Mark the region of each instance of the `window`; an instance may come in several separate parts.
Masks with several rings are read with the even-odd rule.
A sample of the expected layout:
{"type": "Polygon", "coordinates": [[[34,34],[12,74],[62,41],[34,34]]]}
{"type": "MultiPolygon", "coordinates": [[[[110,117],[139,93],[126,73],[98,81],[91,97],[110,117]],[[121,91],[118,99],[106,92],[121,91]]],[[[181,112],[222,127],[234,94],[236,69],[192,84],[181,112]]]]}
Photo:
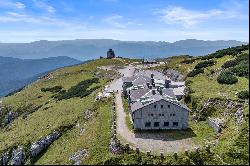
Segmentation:
{"type": "Polygon", "coordinates": [[[178,126],[178,122],[173,122],[173,126],[178,126]]]}
{"type": "Polygon", "coordinates": [[[159,127],[159,122],[154,122],[154,127],[159,127]]]}
{"type": "Polygon", "coordinates": [[[163,108],[163,105],[161,105],[161,108],[163,108]]]}
{"type": "Polygon", "coordinates": [[[150,115],[153,116],[153,114],[150,115]]]}
{"type": "Polygon", "coordinates": [[[175,116],[175,113],[173,113],[172,116],[175,116]]]}
{"type": "Polygon", "coordinates": [[[154,108],[156,108],[156,105],[154,105],[154,108]]]}
{"type": "Polygon", "coordinates": [[[151,127],[151,122],[146,122],[145,125],[145,127],[151,127]]]}
{"type": "Polygon", "coordinates": [[[170,105],[168,105],[168,108],[170,108],[170,105]]]}
{"type": "Polygon", "coordinates": [[[169,122],[164,122],[164,127],[168,127],[169,126],[169,122]]]}
{"type": "Polygon", "coordinates": [[[164,114],[161,115],[164,116],[164,114]]]}
{"type": "Polygon", "coordinates": [[[162,114],[159,114],[160,117],[162,114]]]}

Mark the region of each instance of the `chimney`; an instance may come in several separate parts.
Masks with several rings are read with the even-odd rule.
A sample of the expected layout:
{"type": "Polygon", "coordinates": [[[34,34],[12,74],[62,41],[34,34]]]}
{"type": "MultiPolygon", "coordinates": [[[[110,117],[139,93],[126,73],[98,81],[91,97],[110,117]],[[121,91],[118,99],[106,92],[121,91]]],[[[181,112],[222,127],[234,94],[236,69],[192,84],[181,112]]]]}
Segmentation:
{"type": "Polygon", "coordinates": [[[152,89],[152,85],[149,85],[149,89],[152,89]]]}
{"type": "Polygon", "coordinates": [[[151,84],[154,84],[154,78],[151,78],[151,84]]]}
{"type": "Polygon", "coordinates": [[[155,89],[153,89],[152,92],[153,95],[157,94],[156,93],[155,89]]]}
{"type": "Polygon", "coordinates": [[[161,86],[160,88],[159,86],[158,91],[160,94],[161,96],[163,94],[161,86]]]}
{"type": "Polygon", "coordinates": [[[168,88],[170,87],[171,80],[167,79],[165,79],[165,87],[168,88]]]}
{"type": "Polygon", "coordinates": [[[153,79],[154,75],[155,74],[151,73],[151,79],[153,79]]]}
{"type": "Polygon", "coordinates": [[[151,83],[147,82],[147,86],[149,89],[150,84],[151,83]]]}

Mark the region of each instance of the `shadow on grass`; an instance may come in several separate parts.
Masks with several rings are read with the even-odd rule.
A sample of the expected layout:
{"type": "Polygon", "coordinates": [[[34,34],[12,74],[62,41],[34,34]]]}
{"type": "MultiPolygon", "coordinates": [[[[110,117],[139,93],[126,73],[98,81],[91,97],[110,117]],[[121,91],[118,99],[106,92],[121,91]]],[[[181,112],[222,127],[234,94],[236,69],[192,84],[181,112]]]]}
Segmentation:
{"type": "Polygon", "coordinates": [[[196,135],[191,128],[189,128],[185,130],[173,130],[175,129],[169,130],[138,130],[134,131],[135,135],[136,138],[149,139],[157,140],[170,141],[180,140],[189,138],[196,137],[196,135]]]}

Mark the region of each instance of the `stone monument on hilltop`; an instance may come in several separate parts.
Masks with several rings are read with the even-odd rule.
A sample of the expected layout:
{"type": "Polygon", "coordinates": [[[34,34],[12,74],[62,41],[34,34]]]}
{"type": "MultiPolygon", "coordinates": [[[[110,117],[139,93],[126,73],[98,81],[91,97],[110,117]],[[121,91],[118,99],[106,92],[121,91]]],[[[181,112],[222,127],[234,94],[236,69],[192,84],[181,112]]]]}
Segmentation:
{"type": "Polygon", "coordinates": [[[115,54],[113,50],[111,49],[110,48],[107,52],[107,59],[110,59],[115,58],[115,54]]]}

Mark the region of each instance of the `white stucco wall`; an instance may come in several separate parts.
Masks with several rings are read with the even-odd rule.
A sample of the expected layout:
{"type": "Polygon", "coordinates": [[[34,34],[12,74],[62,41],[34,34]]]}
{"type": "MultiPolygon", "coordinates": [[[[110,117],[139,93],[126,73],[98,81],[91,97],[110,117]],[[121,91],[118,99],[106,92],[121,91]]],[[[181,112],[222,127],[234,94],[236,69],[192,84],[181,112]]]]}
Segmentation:
{"type": "Polygon", "coordinates": [[[134,128],[137,129],[186,129],[188,126],[188,110],[164,100],[160,100],[160,101],[154,103],[150,105],[144,107],[136,111],[132,114],[134,121],[134,128]],[[145,122],[151,122],[151,127],[145,127],[145,122]],[[154,127],[154,122],[160,122],[160,123],[159,127],[154,127]],[[169,126],[168,127],[164,126],[164,122],[169,122],[169,126]],[[178,126],[173,126],[173,122],[178,122],[178,126]],[[154,108],[154,105],[156,105],[156,108],[154,108]],[[163,108],[161,108],[161,105],[163,105],[163,108]],[[169,104],[170,108],[167,108],[169,104]],[[154,114],[153,115],[153,116],[150,115],[154,114]],[[164,116],[162,116],[163,113],[164,116]],[[172,115],[175,114],[175,116],[172,115]]]}

